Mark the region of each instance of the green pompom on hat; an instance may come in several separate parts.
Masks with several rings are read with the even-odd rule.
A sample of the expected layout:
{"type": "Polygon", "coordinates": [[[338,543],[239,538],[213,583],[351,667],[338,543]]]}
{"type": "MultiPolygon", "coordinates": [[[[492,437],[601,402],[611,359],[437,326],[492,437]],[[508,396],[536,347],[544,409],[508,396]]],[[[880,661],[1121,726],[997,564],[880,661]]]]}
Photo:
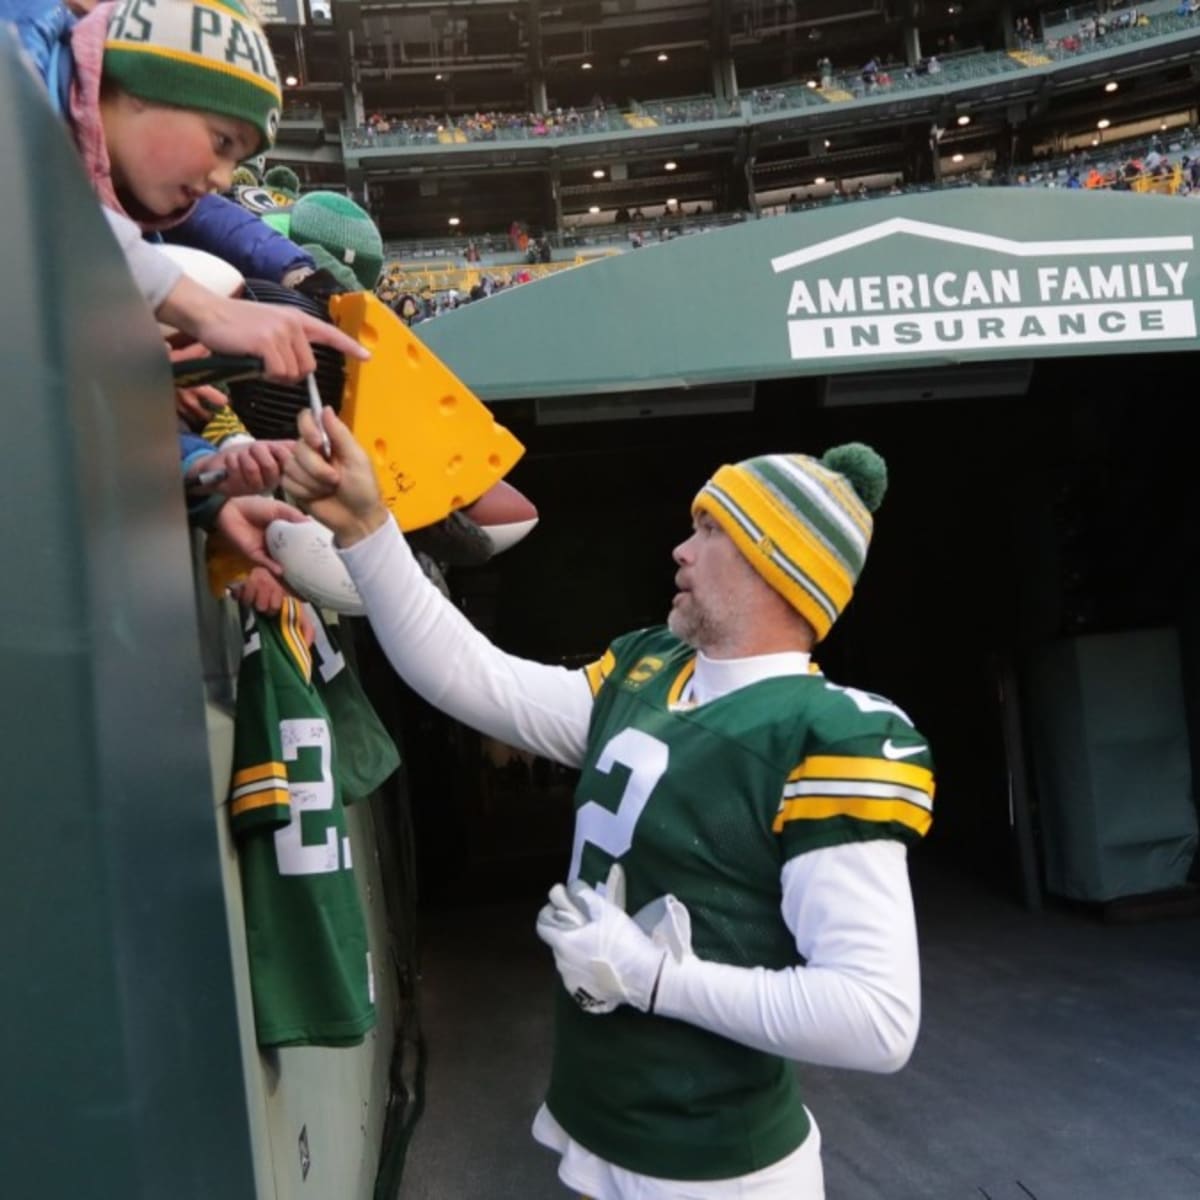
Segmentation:
{"type": "Polygon", "coordinates": [[[353,200],[336,192],[318,191],[304,194],[291,209],[290,238],[302,247],[314,244],[324,247],[334,259],[350,268],[358,280],[360,290],[373,290],[382,270],[383,260],[383,245],[379,230],[367,212],[353,200]]]}
{"type": "Polygon", "coordinates": [[[300,180],[296,172],[290,167],[281,164],[272,167],[267,170],[263,178],[263,185],[270,189],[284,193],[294,199],[299,196],[300,186],[300,180]]]}
{"type": "Polygon", "coordinates": [[[859,442],[852,442],[833,447],[821,457],[821,464],[846,478],[870,513],[877,511],[886,493],[888,482],[886,461],[869,445],[859,442]]]}
{"type": "Polygon", "coordinates": [[[259,131],[259,150],[274,144],[283,99],[277,69],[264,31],[253,13],[238,0],[160,0],[151,6],[142,0],[120,0],[110,16],[104,48],[102,76],[129,94],[151,102],[243,120],[259,131]]]}
{"type": "Polygon", "coordinates": [[[829,449],[819,460],[799,453],[767,455],[720,467],[693,500],[693,512],[705,512],[724,530],[753,568],[811,624],[818,641],[825,636],[848,603],[865,561],[873,530],[872,513],[878,509],[888,486],[885,460],[865,443],[849,443],[829,449]]]}

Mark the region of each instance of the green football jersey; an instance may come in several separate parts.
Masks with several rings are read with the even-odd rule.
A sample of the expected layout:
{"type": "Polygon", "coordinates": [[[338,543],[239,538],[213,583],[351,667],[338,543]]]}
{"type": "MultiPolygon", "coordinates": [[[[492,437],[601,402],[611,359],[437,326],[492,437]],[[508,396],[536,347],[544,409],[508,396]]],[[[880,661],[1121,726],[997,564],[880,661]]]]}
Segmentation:
{"type": "MultiPolygon", "coordinates": [[[[662,628],[626,635],[587,671],[596,699],[576,799],[576,828],[570,874],[596,885],[619,860],[626,874],[626,908],[631,913],[669,892],[689,908],[694,951],[699,958],[743,967],[788,968],[803,962],[781,914],[783,866],[792,857],[846,842],[880,839],[918,840],[930,825],[933,784],[929,749],[903,712],[882,698],[832,684],[819,673],[765,679],[697,707],[688,700],[696,652],[662,628]]],[[[602,1017],[585,1012],[559,987],[554,1061],[547,1105],[564,1129],[588,1150],[626,1169],[666,1179],[723,1179],[758,1171],[797,1149],[809,1130],[792,1063],[678,1021],[642,1013],[626,1005],[602,1017]]]]}
{"type": "Polygon", "coordinates": [[[397,747],[367,697],[353,668],[349,666],[334,631],[310,604],[304,604],[314,630],[313,656],[316,682],[328,712],[336,746],[335,764],[343,798],[347,804],[369,797],[401,766],[401,759],[397,747]]]}
{"type": "Polygon", "coordinates": [[[299,630],[299,603],[287,599],[278,618],[248,614],[238,685],[233,778],[229,802],[231,826],[238,843],[250,971],[258,1042],[263,1045],[355,1045],[374,1024],[373,985],[365,924],[352,869],[337,756],[328,710],[315,683],[312,655],[299,630]]]}

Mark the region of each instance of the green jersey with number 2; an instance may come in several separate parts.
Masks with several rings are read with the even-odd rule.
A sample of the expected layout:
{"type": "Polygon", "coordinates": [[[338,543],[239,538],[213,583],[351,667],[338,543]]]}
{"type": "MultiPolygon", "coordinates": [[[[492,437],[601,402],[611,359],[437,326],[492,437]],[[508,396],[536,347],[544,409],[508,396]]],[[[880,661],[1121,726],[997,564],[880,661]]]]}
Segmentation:
{"type": "MultiPolygon", "coordinates": [[[[803,962],[781,913],[781,873],[788,859],[842,843],[879,839],[918,840],[930,825],[933,784],[929,749],[903,712],[881,697],[834,685],[818,672],[765,679],[697,707],[688,699],[696,652],[662,628],[621,637],[587,672],[596,699],[577,795],[571,876],[599,884],[615,860],[625,869],[629,913],[670,892],[690,910],[694,953],[702,959],[746,967],[787,968],[803,962]]],[[[801,1145],[810,1127],[791,1063],[679,1021],[648,1015],[624,1005],[609,1015],[587,1014],[559,987],[554,1061],[547,1105],[572,1138],[604,1159],[634,1172],[669,1179],[719,1179],[745,1175],[777,1161],[801,1145]]]]}
{"type": "Polygon", "coordinates": [[[375,1021],[366,928],[355,881],[329,714],[313,678],[313,659],[299,628],[299,604],[288,598],[279,617],[247,616],[242,664],[239,671],[233,779],[230,796],[231,826],[239,847],[245,921],[258,1044],[262,1045],[348,1045],[358,1043],[375,1021]]]}

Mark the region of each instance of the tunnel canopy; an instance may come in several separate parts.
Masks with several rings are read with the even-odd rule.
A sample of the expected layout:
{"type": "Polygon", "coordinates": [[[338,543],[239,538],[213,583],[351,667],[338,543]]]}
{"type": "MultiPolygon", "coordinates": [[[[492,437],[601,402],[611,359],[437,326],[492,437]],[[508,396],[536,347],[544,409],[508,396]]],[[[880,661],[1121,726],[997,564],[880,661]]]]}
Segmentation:
{"type": "Polygon", "coordinates": [[[1005,187],[962,189],[843,203],[670,240],[568,270],[538,282],[515,287],[415,327],[421,337],[483,400],[497,400],[679,388],[786,377],[1056,356],[1122,354],[1195,348],[1199,281],[1195,258],[1200,205],[1162,195],[1005,187]]]}

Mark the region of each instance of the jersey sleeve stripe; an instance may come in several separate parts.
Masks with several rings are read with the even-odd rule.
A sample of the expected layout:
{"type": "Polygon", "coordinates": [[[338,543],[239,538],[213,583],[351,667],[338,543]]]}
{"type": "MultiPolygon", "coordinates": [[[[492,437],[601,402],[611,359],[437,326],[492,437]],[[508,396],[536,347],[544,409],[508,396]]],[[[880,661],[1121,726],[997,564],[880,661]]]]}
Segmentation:
{"type": "Polygon", "coordinates": [[[933,795],[933,773],[929,768],[910,762],[866,757],[815,755],[804,760],[788,776],[789,783],[801,780],[825,779],[890,781],[920,789],[933,795]]]}
{"type": "Polygon", "coordinates": [[[902,800],[927,811],[932,810],[932,796],[924,790],[885,782],[816,780],[790,784],[785,787],[783,795],[784,802],[815,796],[825,797],[832,796],[891,798],[902,800]]]}
{"type": "Polygon", "coordinates": [[[269,806],[285,808],[290,807],[290,795],[287,786],[277,786],[265,782],[252,788],[237,790],[230,795],[230,815],[235,818],[251,811],[269,806]]]}
{"type": "Polygon", "coordinates": [[[849,817],[865,821],[900,824],[923,836],[931,826],[932,818],[930,812],[905,800],[841,796],[812,796],[784,802],[773,826],[775,833],[780,833],[788,822],[800,820],[814,821],[837,817],[849,817]]]}
{"type": "Polygon", "coordinates": [[[248,784],[269,779],[281,779],[286,785],[287,775],[285,764],[273,761],[259,764],[236,771],[233,776],[232,787],[236,789],[248,784]]]}
{"type": "Polygon", "coordinates": [[[604,682],[611,673],[615,665],[615,657],[611,649],[606,651],[602,658],[586,666],[584,670],[593,696],[597,694],[604,682]]]}

